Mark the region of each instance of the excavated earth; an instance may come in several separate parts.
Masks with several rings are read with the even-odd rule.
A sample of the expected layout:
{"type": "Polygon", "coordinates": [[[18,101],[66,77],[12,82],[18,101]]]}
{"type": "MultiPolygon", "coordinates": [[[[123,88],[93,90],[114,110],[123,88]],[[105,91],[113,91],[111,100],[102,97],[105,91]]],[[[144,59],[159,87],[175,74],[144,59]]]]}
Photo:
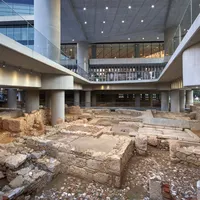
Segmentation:
{"type": "MultiPolygon", "coordinates": [[[[198,180],[200,180],[200,153],[192,149],[199,149],[200,137],[189,129],[185,127],[184,119],[186,123],[191,119],[186,115],[181,115],[158,112],[126,110],[121,109],[111,112],[108,110],[95,110],[91,109],[81,110],[74,107],[69,110],[74,113],[69,113],[70,118],[66,119],[66,122],[55,127],[45,126],[45,130],[43,135],[41,135],[41,128],[35,122],[30,124],[34,127],[25,133],[28,134],[17,134],[3,130],[0,134],[0,148],[1,152],[0,161],[0,189],[11,195],[16,195],[9,199],[26,200],[90,200],[103,199],[108,200],[112,199],[117,200],[148,200],[152,194],[149,180],[155,176],[160,178],[164,186],[163,200],[169,199],[192,200],[197,200],[197,190],[196,185],[198,180]],[[182,120],[183,127],[168,126],[164,125],[146,124],[144,122],[146,118],[163,118],[168,119],[182,120]],[[36,133],[40,130],[40,134],[36,133]]],[[[2,194],[0,191],[0,200],[2,194]]]]}

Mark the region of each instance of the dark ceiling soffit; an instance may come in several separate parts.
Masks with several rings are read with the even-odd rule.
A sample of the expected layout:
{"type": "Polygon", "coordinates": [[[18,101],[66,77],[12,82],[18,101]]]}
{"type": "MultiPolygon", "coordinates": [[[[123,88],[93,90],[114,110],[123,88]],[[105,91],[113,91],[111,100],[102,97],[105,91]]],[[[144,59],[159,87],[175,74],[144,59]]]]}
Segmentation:
{"type": "Polygon", "coordinates": [[[169,0],[168,7],[167,8],[167,12],[165,17],[164,28],[166,28],[168,18],[171,6],[172,6],[172,0],[169,0]]]}
{"type": "Polygon", "coordinates": [[[71,8],[78,23],[85,38],[85,40],[89,40],[88,39],[85,32],[84,31],[83,26],[82,26],[78,17],[74,8],[73,4],[71,0],[68,0],[70,7],[71,8]]]}

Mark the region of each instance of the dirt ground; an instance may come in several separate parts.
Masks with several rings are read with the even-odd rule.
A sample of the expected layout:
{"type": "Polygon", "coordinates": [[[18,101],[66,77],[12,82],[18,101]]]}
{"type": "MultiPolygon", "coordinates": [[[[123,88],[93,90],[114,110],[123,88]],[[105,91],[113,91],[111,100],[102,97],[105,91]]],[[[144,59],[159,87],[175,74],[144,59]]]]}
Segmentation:
{"type": "Polygon", "coordinates": [[[196,195],[196,183],[200,178],[200,169],[192,166],[188,166],[180,164],[170,164],[169,151],[159,150],[152,147],[148,147],[148,156],[144,157],[135,155],[131,159],[129,163],[125,174],[123,180],[122,188],[118,189],[99,184],[94,182],[90,182],[73,177],[63,174],[58,175],[49,185],[47,185],[43,191],[32,198],[32,200],[36,200],[41,199],[46,200],[59,199],[63,200],[80,199],[94,200],[99,199],[103,199],[107,200],[111,199],[116,200],[149,200],[148,187],[148,181],[150,177],[156,174],[160,176],[166,183],[170,183],[173,187],[172,192],[177,199],[189,199],[196,195]]]}

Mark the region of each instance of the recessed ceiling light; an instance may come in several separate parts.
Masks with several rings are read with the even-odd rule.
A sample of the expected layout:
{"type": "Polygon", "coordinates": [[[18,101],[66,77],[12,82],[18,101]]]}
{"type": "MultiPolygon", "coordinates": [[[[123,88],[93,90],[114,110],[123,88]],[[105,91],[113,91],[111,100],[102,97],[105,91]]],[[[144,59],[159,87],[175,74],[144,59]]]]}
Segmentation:
{"type": "Polygon", "coordinates": [[[151,8],[155,8],[154,4],[153,6],[152,4],[151,8]]]}
{"type": "Polygon", "coordinates": [[[72,51],[72,49],[69,50],[72,51]]]}
{"type": "Polygon", "coordinates": [[[104,24],[107,22],[103,21],[104,24]]]}
{"type": "Polygon", "coordinates": [[[159,37],[156,38],[159,40],[159,37]]]}
{"type": "Polygon", "coordinates": [[[87,21],[85,21],[84,24],[87,24],[87,21]]]}
{"type": "Polygon", "coordinates": [[[74,39],[71,40],[74,42],[74,39]]]}
{"type": "Polygon", "coordinates": [[[141,23],[145,22],[143,21],[145,20],[141,20],[141,23]]]}
{"type": "Polygon", "coordinates": [[[128,9],[131,9],[133,7],[129,6],[128,5],[128,9]]]}
{"type": "Polygon", "coordinates": [[[105,31],[101,31],[102,35],[104,32],[105,31]]]}
{"type": "Polygon", "coordinates": [[[85,12],[86,8],[86,7],[84,7],[83,9],[85,12]]]}
{"type": "Polygon", "coordinates": [[[130,38],[127,39],[130,40],[130,38]]]}
{"type": "Polygon", "coordinates": [[[105,7],[106,10],[108,10],[108,7],[105,7]]]}
{"type": "Polygon", "coordinates": [[[186,31],[186,29],[183,30],[186,31]]]}
{"type": "Polygon", "coordinates": [[[125,23],[124,19],[123,21],[122,19],[122,23],[125,23]]]}
{"type": "Polygon", "coordinates": [[[143,41],[145,38],[142,38],[143,41]]]}

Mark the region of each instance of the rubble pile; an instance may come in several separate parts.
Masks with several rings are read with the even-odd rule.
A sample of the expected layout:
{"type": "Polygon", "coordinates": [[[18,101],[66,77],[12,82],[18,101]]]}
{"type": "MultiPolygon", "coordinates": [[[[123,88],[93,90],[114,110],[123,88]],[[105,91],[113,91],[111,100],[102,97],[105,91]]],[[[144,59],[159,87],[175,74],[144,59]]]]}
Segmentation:
{"type": "Polygon", "coordinates": [[[35,192],[40,190],[58,174],[60,173],[60,162],[53,158],[47,156],[45,151],[38,152],[24,146],[24,144],[20,142],[21,143],[15,143],[11,145],[1,145],[0,154],[0,182],[3,178],[8,182],[4,187],[0,188],[0,198],[7,199],[24,199],[35,192]]]}

